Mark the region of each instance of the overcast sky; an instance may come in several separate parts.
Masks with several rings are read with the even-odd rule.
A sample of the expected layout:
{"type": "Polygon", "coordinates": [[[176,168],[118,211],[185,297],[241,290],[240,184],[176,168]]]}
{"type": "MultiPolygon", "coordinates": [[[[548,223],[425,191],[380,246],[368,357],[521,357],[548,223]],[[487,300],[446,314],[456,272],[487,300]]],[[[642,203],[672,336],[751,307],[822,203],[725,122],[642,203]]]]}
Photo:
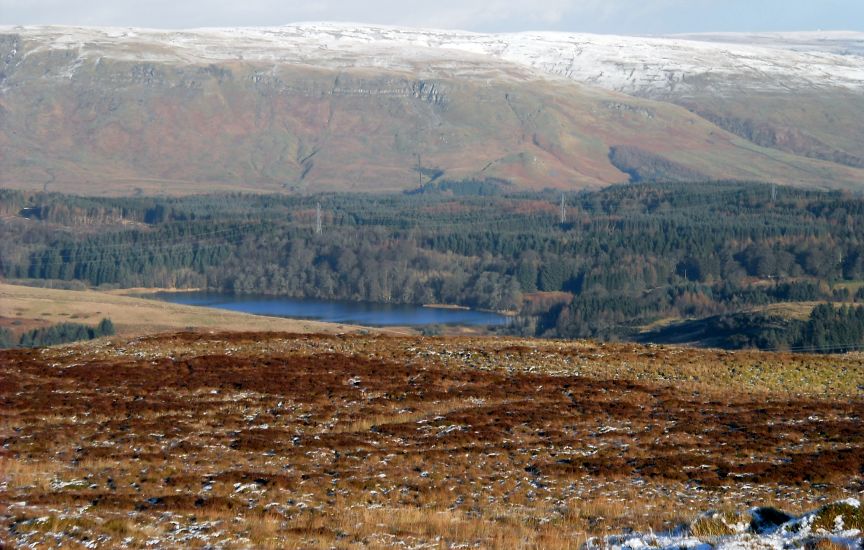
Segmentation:
{"type": "Polygon", "coordinates": [[[831,30],[864,30],[864,0],[426,0],[417,2],[401,0],[96,0],[0,0],[0,25],[59,24],[134,26],[173,28],[209,26],[271,26],[303,21],[347,21],[483,31],[557,30],[581,32],[635,34],[724,31],[831,30]]]}

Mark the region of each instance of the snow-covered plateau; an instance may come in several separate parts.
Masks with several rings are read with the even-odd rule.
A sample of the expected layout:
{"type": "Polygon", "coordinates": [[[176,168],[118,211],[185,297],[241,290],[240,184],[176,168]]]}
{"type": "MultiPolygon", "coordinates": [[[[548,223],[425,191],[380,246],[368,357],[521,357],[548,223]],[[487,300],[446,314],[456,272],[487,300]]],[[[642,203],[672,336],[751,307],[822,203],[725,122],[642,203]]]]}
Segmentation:
{"type": "Polygon", "coordinates": [[[548,32],[493,34],[338,23],[304,23],[272,28],[210,28],[186,30],[161,30],[126,28],[58,27],[0,27],[0,34],[10,35],[20,42],[20,59],[45,50],[77,51],[77,60],[108,58],[160,63],[215,63],[239,60],[272,65],[298,64],[336,69],[363,68],[406,71],[425,77],[549,79],[567,79],[625,93],[647,96],[682,95],[703,90],[725,93],[740,91],[788,91],[833,88],[864,91],[864,33],[840,32],[688,35],[665,37],[639,37],[548,32]]]}

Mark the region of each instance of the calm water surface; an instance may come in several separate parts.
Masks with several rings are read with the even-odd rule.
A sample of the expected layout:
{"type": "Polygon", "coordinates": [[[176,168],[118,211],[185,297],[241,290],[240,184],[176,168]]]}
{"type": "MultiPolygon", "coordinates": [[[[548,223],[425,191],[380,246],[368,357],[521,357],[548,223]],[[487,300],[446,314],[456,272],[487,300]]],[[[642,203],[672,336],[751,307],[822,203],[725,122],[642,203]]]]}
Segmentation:
{"type": "Polygon", "coordinates": [[[217,308],[254,314],[373,326],[417,326],[438,324],[472,326],[503,325],[507,323],[507,317],[493,313],[480,311],[431,308],[419,306],[374,303],[297,299],[259,295],[236,295],[223,293],[201,292],[156,293],[155,298],[172,303],[217,308]]]}

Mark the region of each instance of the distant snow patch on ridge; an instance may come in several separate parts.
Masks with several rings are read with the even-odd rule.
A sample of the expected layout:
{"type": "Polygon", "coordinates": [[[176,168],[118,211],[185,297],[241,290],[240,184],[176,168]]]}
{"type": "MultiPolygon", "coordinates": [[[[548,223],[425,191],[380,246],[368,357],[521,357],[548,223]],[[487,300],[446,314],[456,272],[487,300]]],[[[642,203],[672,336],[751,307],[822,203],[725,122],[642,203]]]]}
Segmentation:
{"type": "Polygon", "coordinates": [[[369,68],[409,71],[432,77],[495,77],[568,79],[626,93],[648,96],[681,95],[706,89],[718,93],[752,90],[781,91],[837,87],[864,91],[864,33],[785,33],[686,35],[666,37],[636,37],[550,32],[493,34],[338,23],[304,23],[273,28],[209,28],[177,31],[124,28],[57,27],[0,27],[0,33],[20,35],[32,52],[54,49],[77,50],[82,57],[102,56],[141,61],[203,63],[236,60],[278,64],[300,64],[340,69],[369,68]]]}
{"type": "Polygon", "coordinates": [[[840,55],[851,55],[864,56],[864,33],[848,31],[817,31],[815,32],[786,32],[764,33],[704,33],[671,35],[670,38],[710,42],[719,42],[733,44],[745,44],[786,49],[795,51],[814,52],[818,51],[840,55]]]}

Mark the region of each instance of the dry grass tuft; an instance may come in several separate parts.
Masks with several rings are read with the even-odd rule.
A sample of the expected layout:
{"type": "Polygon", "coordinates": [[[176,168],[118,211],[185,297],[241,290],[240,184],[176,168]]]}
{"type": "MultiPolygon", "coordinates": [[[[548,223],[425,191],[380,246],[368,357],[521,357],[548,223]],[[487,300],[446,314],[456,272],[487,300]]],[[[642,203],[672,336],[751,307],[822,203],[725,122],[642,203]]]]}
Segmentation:
{"type": "Polygon", "coordinates": [[[696,538],[705,539],[731,535],[735,533],[734,529],[718,514],[707,516],[703,516],[696,519],[689,527],[690,534],[696,538]]]}
{"type": "Polygon", "coordinates": [[[859,506],[853,506],[849,504],[840,502],[842,503],[833,503],[823,507],[817,513],[813,521],[812,528],[816,530],[822,529],[826,531],[834,531],[838,525],[842,522],[842,529],[849,530],[855,529],[864,531],[864,509],[859,506]]]}

